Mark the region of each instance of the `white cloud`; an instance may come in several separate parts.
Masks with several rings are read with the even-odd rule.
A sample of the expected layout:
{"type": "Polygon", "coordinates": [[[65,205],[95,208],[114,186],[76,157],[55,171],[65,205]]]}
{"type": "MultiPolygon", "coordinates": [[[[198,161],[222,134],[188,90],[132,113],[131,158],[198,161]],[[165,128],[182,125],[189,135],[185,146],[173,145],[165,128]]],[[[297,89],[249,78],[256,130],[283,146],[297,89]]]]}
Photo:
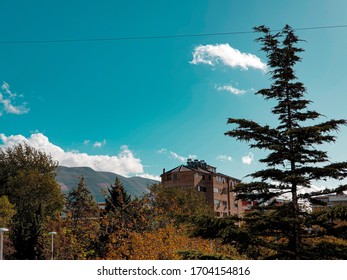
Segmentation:
{"type": "Polygon", "coordinates": [[[2,90],[8,94],[10,98],[13,98],[17,96],[16,94],[11,92],[10,90],[10,86],[7,82],[3,81],[3,85],[1,87],[2,90]]]}
{"type": "Polygon", "coordinates": [[[161,177],[156,175],[151,175],[147,173],[141,173],[143,174],[139,174],[135,175],[143,178],[151,179],[152,180],[161,181],[161,177]]]}
{"type": "Polygon", "coordinates": [[[171,151],[169,152],[171,156],[175,159],[179,160],[181,162],[186,162],[187,158],[179,155],[176,153],[171,151]]]}
{"type": "Polygon", "coordinates": [[[189,154],[188,157],[188,159],[193,159],[191,160],[198,159],[197,155],[193,155],[189,154]]]}
{"type": "Polygon", "coordinates": [[[249,153],[249,154],[245,156],[242,157],[242,163],[245,164],[249,165],[253,162],[254,158],[254,154],[250,152],[249,153]]]}
{"type": "Polygon", "coordinates": [[[77,151],[65,151],[60,147],[50,142],[48,138],[41,133],[36,133],[27,138],[21,135],[17,135],[7,136],[3,134],[0,134],[0,139],[3,143],[0,148],[10,147],[19,143],[26,143],[32,147],[51,155],[53,159],[58,161],[60,165],[71,167],[83,166],[90,167],[97,171],[104,171],[113,172],[123,176],[128,176],[132,174],[143,174],[148,177],[153,176],[153,178],[157,178],[156,176],[147,174],[145,174],[141,159],[135,157],[132,151],[126,145],[122,146],[118,154],[113,156],[105,155],[90,155],[86,153],[82,153],[77,151]]]}
{"type": "Polygon", "coordinates": [[[159,154],[163,154],[167,152],[167,149],[165,148],[163,148],[159,150],[158,151],[159,154]]]}
{"type": "Polygon", "coordinates": [[[104,140],[100,142],[96,141],[93,145],[93,147],[97,148],[101,148],[102,146],[106,145],[106,141],[104,138],[104,140]]]}
{"type": "Polygon", "coordinates": [[[90,142],[90,140],[84,140],[83,143],[84,145],[88,145],[90,142]]]}
{"type": "Polygon", "coordinates": [[[185,157],[178,154],[165,148],[163,148],[157,151],[159,152],[157,153],[162,154],[167,154],[172,158],[176,159],[182,163],[187,161],[187,159],[196,159],[198,158],[197,155],[189,154],[188,157],[185,157]]]}
{"type": "Polygon", "coordinates": [[[216,89],[219,91],[227,91],[233,94],[237,95],[241,95],[246,93],[248,91],[244,90],[238,89],[234,87],[231,85],[226,85],[222,86],[216,86],[216,89]]]}
{"type": "Polygon", "coordinates": [[[252,54],[248,53],[243,53],[227,44],[219,44],[215,45],[202,45],[195,47],[193,54],[193,60],[189,63],[194,64],[206,64],[211,66],[215,66],[217,64],[222,63],[227,66],[234,68],[239,67],[244,70],[251,68],[257,69],[262,71],[266,71],[266,65],[256,56],[252,54]]]}
{"type": "Polygon", "coordinates": [[[217,160],[222,161],[230,161],[228,162],[232,161],[232,157],[231,156],[223,155],[218,155],[216,158],[217,160]]]}
{"type": "Polygon", "coordinates": [[[9,83],[3,82],[2,86],[1,87],[2,92],[0,92],[0,105],[1,103],[3,108],[0,107],[0,116],[5,112],[9,114],[18,114],[16,115],[24,114],[29,112],[29,108],[26,108],[26,103],[22,103],[21,105],[17,105],[17,106],[13,104],[17,96],[17,94],[11,92],[9,83]]]}

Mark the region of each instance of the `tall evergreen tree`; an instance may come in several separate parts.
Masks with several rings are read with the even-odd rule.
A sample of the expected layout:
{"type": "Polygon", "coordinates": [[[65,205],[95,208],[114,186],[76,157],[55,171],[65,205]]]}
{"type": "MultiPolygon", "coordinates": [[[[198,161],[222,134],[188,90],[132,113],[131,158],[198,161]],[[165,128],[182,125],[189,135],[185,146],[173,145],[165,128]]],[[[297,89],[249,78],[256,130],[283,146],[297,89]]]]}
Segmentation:
{"type": "MultiPolygon", "coordinates": [[[[117,177],[114,184],[109,187],[105,200],[106,204],[105,209],[102,214],[101,225],[100,223],[101,228],[98,243],[98,255],[101,259],[107,257],[111,251],[118,250],[121,245],[128,237],[128,232],[133,226],[133,218],[134,210],[130,195],[126,191],[123,184],[117,177]]],[[[124,258],[128,258],[125,255],[124,258]]]]}
{"type": "Polygon", "coordinates": [[[71,191],[68,195],[66,210],[69,216],[73,223],[73,227],[77,229],[79,224],[83,224],[88,223],[92,220],[97,218],[99,213],[97,203],[84,182],[84,178],[82,176],[76,188],[71,191]]]}
{"type": "Polygon", "coordinates": [[[294,67],[301,59],[299,55],[304,50],[297,46],[300,41],[290,26],[286,25],[281,32],[272,33],[270,29],[264,26],[257,26],[254,30],[263,34],[256,41],[261,43],[262,50],[266,53],[272,81],[272,87],[260,90],[256,93],[266,100],[273,100],[276,104],[272,109],[272,114],[276,116],[278,121],[277,126],[262,125],[252,120],[229,118],[227,123],[237,126],[224,134],[242,141],[251,142],[249,147],[267,151],[268,155],[259,161],[267,167],[249,175],[254,180],[250,183],[241,184],[233,190],[238,192],[238,198],[256,200],[264,207],[260,208],[252,213],[248,218],[252,224],[251,228],[253,234],[273,236],[264,245],[278,253],[272,257],[279,258],[301,259],[307,257],[304,248],[303,239],[306,233],[307,214],[300,206],[300,199],[305,198],[314,201],[313,195],[332,193],[347,189],[346,185],[341,185],[336,188],[310,194],[309,189],[313,181],[318,180],[334,179],[341,180],[347,176],[347,162],[330,163],[327,152],[316,148],[322,144],[335,142],[336,137],[333,133],[337,131],[341,125],[346,125],[347,121],[343,119],[318,122],[321,114],[307,108],[311,102],[305,98],[306,90],[303,84],[297,80],[294,67]],[[285,194],[290,194],[291,201],[281,207],[270,205],[273,199],[285,194]],[[282,239],[281,244],[277,247],[270,241],[275,238],[282,239]]]}
{"type": "Polygon", "coordinates": [[[73,259],[86,259],[93,258],[95,254],[95,240],[99,230],[99,208],[93,196],[88,189],[84,181],[84,177],[81,177],[77,187],[71,191],[68,195],[66,209],[66,219],[68,222],[68,228],[71,229],[72,235],[78,242],[74,249],[73,255],[73,259]]]}
{"type": "Polygon", "coordinates": [[[126,191],[123,184],[121,182],[117,177],[113,186],[112,184],[108,190],[109,194],[106,198],[106,202],[105,211],[108,212],[116,210],[120,210],[125,211],[127,207],[130,203],[131,201],[131,197],[126,191]]]}

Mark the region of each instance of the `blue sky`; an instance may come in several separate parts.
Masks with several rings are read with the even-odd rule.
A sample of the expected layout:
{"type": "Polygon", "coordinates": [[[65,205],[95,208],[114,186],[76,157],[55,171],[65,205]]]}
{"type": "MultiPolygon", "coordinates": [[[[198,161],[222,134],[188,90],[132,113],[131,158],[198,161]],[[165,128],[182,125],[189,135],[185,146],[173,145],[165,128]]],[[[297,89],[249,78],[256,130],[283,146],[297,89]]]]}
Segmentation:
{"type": "MultiPolygon", "coordinates": [[[[163,168],[169,169],[183,163],[189,157],[201,159],[214,166],[221,172],[240,178],[260,168],[258,161],[262,155],[258,150],[249,150],[247,145],[223,135],[230,127],[226,123],[228,117],[253,119],[261,123],[275,124],[275,118],[270,114],[271,104],[254,95],[255,91],[269,86],[270,82],[265,70],[266,58],[254,40],[257,35],[252,33],[217,36],[196,36],[179,38],[97,41],[24,43],[28,41],[47,41],[95,39],[250,31],[254,26],[265,25],[273,29],[281,29],[286,23],[295,28],[347,25],[347,1],[205,1],[150,1],[17,1],[0,1],[1,15],[0,20],[0,82],[0,143],[3,147],[23,141],[44,149],[64,165],[73,166],[88,165],[98,170],[111,171],[127,176],[140,175],[149,177],[160,175],[163,168]]],[[[330,118],[346,118],[347,27],[330,29],[304,30],[296,32],[304,41],[301,46],[306,50],[296,73],[308,89],[308,98],[313,101],[312,108],[330,118]]],[[[342,127],[337,143],[326,147],[333,162],[346,160],[347,129],[342,127]]]]}

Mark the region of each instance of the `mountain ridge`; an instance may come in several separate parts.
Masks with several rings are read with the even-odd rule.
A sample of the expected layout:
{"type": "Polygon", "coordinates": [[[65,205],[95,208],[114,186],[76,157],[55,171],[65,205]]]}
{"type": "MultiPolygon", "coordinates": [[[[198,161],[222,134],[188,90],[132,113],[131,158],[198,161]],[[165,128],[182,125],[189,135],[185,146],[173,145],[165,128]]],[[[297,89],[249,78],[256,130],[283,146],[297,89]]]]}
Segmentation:
{"type": "Polygon", "coordinates": [[[156,180],[139,177],[130,177],[128,178],[118,174],[110,172],[102,171],[96,171],[89,167],[73,167],[59,166],[57,170],[56,180],[60,186],[63,193],[69,193],[73,188],[77,187],[79,181],[82,176],[87,187],[97,202],[105,202],[105,196],[108,192],[108,188],[113,185],[116,178],[120,180],[124,186],[125,190],[133,197],[139,197],[149,192],[148,187],[149,186],[155,183],[160,183],[156,180]]]}

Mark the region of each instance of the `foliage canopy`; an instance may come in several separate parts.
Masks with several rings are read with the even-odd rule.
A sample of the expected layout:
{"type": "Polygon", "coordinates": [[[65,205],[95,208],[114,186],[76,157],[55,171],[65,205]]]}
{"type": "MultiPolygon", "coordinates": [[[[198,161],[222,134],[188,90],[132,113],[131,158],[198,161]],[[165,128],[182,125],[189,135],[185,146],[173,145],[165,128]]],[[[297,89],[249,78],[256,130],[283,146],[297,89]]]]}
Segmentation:
{"type": "Polygon", "coordinates": [[[60,213],[63,205],[63,198],[58,185],[55,180],[55,174],[57,163],[48,155],[25,144],[20,144],[6,149],[0,149],[0,195],[6,195],[11,203],[15,205],[15,214],[10,225],[10,238],[16,250],[14,258],[21,259],[38,259],[42,258],[42,249],[39,245],[39,237],[43,232],[43,225],[48,218],[60,213]]]}

